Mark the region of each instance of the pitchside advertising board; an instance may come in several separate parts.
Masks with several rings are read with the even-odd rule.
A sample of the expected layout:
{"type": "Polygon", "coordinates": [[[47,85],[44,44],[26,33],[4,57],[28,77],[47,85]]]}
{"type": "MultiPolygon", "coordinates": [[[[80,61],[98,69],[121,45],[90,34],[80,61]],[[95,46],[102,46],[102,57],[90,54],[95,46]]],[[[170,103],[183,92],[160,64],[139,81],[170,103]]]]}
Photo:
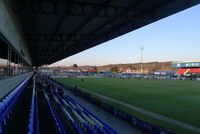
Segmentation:
{"type": "Polygon", "coordinates": [[[172,67],[177,68],[186,68],[189,67],[187,68],[192,67],[200,67],[200,62],[184,62],[180,63],[172,63],[172,67]]]}

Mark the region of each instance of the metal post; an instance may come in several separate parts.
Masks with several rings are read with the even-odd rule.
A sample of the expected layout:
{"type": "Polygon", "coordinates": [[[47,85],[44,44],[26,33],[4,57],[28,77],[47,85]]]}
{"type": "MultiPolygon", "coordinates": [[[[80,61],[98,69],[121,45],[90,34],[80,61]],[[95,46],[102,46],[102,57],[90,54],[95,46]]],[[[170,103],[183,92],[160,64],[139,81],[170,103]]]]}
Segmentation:
{"type": "Polygon", "coordinates": [[[10,70],[10,76],[12,76],[12,71],[11,64],[12,56],[11,58],[12,54],[11,47],[10,49],[10,60],[9,64],[10,70]]]}
{"type": "Polygon", "coordinates": [[[22,61],[22,73],[23,75],[23,70],[24,66],[23,59],[22,61]]]}
{"type": "Polygon", "coordinates": [[[14,75],[16,75],[17,63],[17,55],[18,54],[14,53],[14,75]]]}
{"type": "Polygon", "coordinates": [[[7,77],[9,77],[9,47],[8,45],[7,52],[7,69],[6,67],[7,73],[7,77]]]}
{"type": "Polygon", "coordinates": [[[8,78],[11,74],[11,70],[10,66],[11,60],[11,56],[10,47],[8,45],[8,49],[7,62],[7,76],[8,78]]]}
{"type": "Polygon", "coordinates": [[[18,58],[17,71],[18,76],[19,75],[20,65],[20,59],[18,54],[18,58]]]}
{"type": "Polygon", "coordinates": [[[19,56],[18,60],[19,58],[18,62],[19,60],[18,67],[18,74],[21,74],[21,60],[19,56]]]}

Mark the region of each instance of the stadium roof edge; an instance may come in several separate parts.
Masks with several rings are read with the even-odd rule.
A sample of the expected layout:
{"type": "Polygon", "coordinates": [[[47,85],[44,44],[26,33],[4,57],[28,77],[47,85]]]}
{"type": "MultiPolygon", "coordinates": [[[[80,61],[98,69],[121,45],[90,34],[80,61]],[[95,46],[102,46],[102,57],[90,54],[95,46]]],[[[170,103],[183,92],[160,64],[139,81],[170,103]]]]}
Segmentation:
{"type": "Polygon", "coordinates": [[[12,0],[13,12],[20,18],[29,47],[32,61],[34,66],[38,66],[50,64],[90,48],[137,29],[171,15],[196,5],[200,3],[200,0],[92,0],[75,0],[77,1],[59,0],[12,0]]]}

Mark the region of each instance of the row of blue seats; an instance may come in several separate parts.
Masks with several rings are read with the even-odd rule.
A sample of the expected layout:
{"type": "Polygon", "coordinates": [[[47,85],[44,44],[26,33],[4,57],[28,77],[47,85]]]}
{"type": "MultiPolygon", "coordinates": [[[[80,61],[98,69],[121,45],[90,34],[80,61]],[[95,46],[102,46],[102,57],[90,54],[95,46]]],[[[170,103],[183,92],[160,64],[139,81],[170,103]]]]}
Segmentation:
{"type": "Polygon", "coordinates": [[[52,97],[51,99],[52,96],[50,96],[51,100],[52,102],[54,100],[59,107],[60,107],[66,118],[65,120],[67,121],[70,128],[70,131],[77,134],[85,134],[83,132],[76,122],[73,118],[68,112],[57,98],[53,95],[53,99],[52,97]]]}
{"type": "Polygon", "coordinates": [[[46,85],[46,90],[51,102],[54,103],[56,102],[56,106],[57,104],[58,106],[64,114],[66,118],[70,125],[72,131],[79,134],[85,133],[94,134],[117,134],[117,132],[110,127],[105,123],[97,117],[82,106],[75,101],[75,100],[68,96],[65,97],[61,94],[63,94],[62,90],[60,90],[60,88],[53,84],[49,79],[44,77],[43,80],[47,82],[46,85]]]}
{"type": "MultiPolygon", "coordinates": [[[[62,102],[66,105],[67,104],[64,101],[68,101],[69,105],[68,103],[67,105],[70,106],[68,109],[70,112],[73,108],[76,112],[74,112],[79,114],[81,115],[77,118],[80,118],[79,122],[81,122],[82,121],[82,126],[88,126],[93,132],[93,130],[98,131],[94,133],[101,133],[116,134],[117,132],[110,127],[100,119],[85,108],[79,104],[72,98],[70,96],[66,95],[65,97],[61,96],[61,103],[62,102]],[[92,120],[95,123],[91,123],[92,120]],[[63,101],[62,100],[63,99],[65,100],[63,101]],[[83,121],[81,120],[83,119],[83,121]],[[87,121],[84,121],[85,120],[87,121]]],[[[48,79],[47,80],[50,84],[52,81],[48,79]]],[[[55,84],[54,86],[56,86],[55,84]]],[[[73,116],[73,113],[72,114],[73,116]]]]}
{"type": "Polygon", "coordinates": [[[35,77],[34,80],[33,86],[32,97],[30,110],[29,121],[28,130],[28,134],[37,134],[39,133],[38,120],[38,110],[37,95],[37,90],[35,88],[35,77]]]}
{"type": "Polygon", "coordinates": [[[63,107],[66,114],[69,118],[73,118],[70,120],[74,120],[75,124],[77,122],[78,125],[81,130],[87,133],[96,134],[117,134],[117,132],[115,131],[110,127],[94,115],[83,107],[70,97],[65,97],[54,92],[52,93],[54,97],[54,98],[58,104],[59,102],[62,108],[63,107]]]}
{"type": "Polygon", "coordinates": [[[29,77],[20,84],[14,89],[10,92],[3,98],[2,99],[1,101],[0,99],[0,134],[3,133],[3,125],[4,127],[7,123],[7,122],[10,118],[11,114],[12,114],[16,103],[21,93],[25,87],[28,83],[31,77],[31,76],[29,77]]]}
{"type": "Polygon", "coordinates": [[[69,118],[73,123],[74,124],[77,126],[77,129],[81,134],[84,133],[94,134],[95,132],[88,124],[80,115],[72,106],[60,98],[59,97],[59,96],[54,95],[54,99],[58,101],[56,102],[59,102],[61,107],[62,107],[62,109],[64,112],[67,118],[69,118]]]}
{"type": "Polygon", "coordinates": [[[117,132],[110,127],[96,116],[81,105],[74,100],[74,99],[67,95],[64,96],[60,96],[66,101],[71,102],[71,106],[73,104],[74,107],[79,113],[80,114],[86,118],[86,119],[89,123],[91,127],[91,125],[90,118],[96,123],[96,125],[94,125],[95,130],[100,131],[101,134],[103,132],[100,130],[104,130],[102,131],[108,134],[116,134],[117,132]],[[87,118],[88,116],[89,118],[87,118]]]}
{"type": "Polygon", "coordinates": [[[94,118],[99,122],[102,124],[103,125],[101,125],[103,130],[107,133],[112,134],[116,134],[115,130],[114,130],[105,123],[100,119],[96,116],[81,105],[77,103],[74,99],[67,95],[65,95],[64,98],[65,100],[69,100],[76,106],[77,110],[81,110],[79,111],[83,112],[88,115],[93,117],[94,118]]]}
{"type": "Polygon", "coordinates": [[[45,98],[47,102],[48,106],[50,110],[54,120],[57,127],[58,132],[61,134],[67,134],[67,133],[64,128],[62,123],[61,122],[61,121],[57,113],[51,104],[50,100],[48,96],[44,91],[45,90],[43,90],[45,98]]]}
{"type": "MultiPolygon", "coordinates": [[[[81,115],[80,117],[82,118],[86,118],[86,123],[84,121],[83,124],[88,124],[87,126],[92,127],[92,131],[93,130],[97,131],[97,133],[101,133],[116,134],[117,132],[110,127],[100,119],[92,113],[82,106],[75,101],[74,99],[67,95],[63,96],[62,95],[62,99],[66,100],[64,101],[69,101],[69,104],[72,106],[67,110],[73,109],[73,106],[77,113],[81,115]],[[94,121],[99,123],[96,124],[94,123],[91,123],[91,119],[90,118],[92,118],[92,120],[96,120],[94,121]],[[82,117],[83,116],[85,117],[82,117]]],[[[48,82],[51,83],[52,83],[51,79],[47,79],[48,82]]],[[[55,84],[54,86],[58,86],[60,89],[59,85],[55,84]]]]}

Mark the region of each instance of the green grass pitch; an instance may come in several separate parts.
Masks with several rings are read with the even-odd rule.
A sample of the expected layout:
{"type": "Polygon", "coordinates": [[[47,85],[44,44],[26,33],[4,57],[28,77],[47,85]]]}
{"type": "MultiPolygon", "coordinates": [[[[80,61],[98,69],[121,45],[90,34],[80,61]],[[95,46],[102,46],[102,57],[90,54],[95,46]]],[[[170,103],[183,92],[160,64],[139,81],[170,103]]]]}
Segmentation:
{"type": "Polygon", "coordinates": [[[75,85],[109,97],[137,106],[141,107],[150,111],[161,114],[174,119],[190,124],[200,127],[200,81],[189,81],[167,80],[144,80],[128,79],[106,78],[84,78],[84,82],[81,82],[81,79],[77,78],[56,78],[56,80],[63,83],[67,85],[73,86],[75,85]]]}

